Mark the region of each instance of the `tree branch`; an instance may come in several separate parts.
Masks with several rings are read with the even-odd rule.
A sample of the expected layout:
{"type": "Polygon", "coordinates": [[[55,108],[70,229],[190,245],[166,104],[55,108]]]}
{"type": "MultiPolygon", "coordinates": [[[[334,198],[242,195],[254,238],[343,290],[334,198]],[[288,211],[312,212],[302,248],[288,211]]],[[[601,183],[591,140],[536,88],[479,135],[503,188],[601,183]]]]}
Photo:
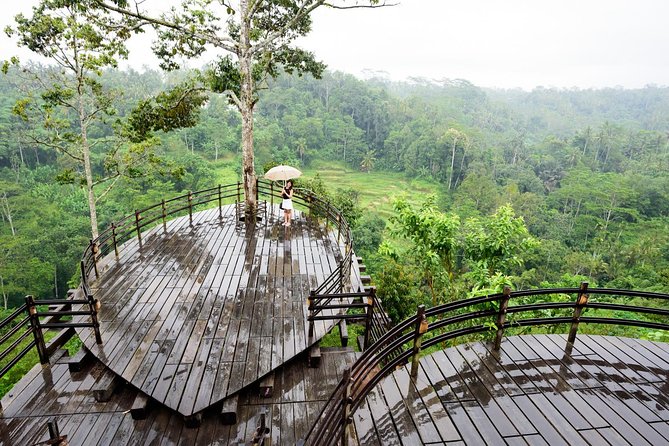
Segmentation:
{"type": "Polygon", "coordinates": [[[211,34],[189,33],[185,32],[182,27],[169,21],[145,15],[136,7],[135,12],[112,5],[99,0],[95,0],[98,5],[102,8],[111,11],[140,20],[149,24],[168,28],[193,37],[197,39],[201,39],[215,46],[234,53],[236,42],[228,37],[219,37],[211,34]]]}
{"type": "Polygon", "coordinates": [[[330,7],[334,9],[342,10],[355,9],[374,9],[378,8],[396,6],[400,3],[388,3],[384,1],[379,4],[357,5],[345,6],[341,5],[337,5],[330,3],[326,2],[322,5],[330,7]]]}
{"type": "Polygon", "coordinates": [[[118,171],[116,175],[107,177],[97,181],[92,185],[94,186],[100,184],[104,182],[108,181],[113,178],[112,182],[101,194],[97,195],[95,201],[96,203],[106,195],[114,186],[121,177],[120,171],[119,173],[118,171]]]}

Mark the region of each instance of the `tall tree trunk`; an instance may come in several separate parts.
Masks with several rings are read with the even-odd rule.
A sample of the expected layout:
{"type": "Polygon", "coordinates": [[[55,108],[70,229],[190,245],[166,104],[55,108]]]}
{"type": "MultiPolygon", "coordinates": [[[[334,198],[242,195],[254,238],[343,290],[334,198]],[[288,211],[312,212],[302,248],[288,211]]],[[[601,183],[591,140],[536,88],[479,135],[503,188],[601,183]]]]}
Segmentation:
{"type": "Polygon", "coordinates": [[[451,162],[449,178],[448,189],[450,191],[452,187],[452,182],[454,170],[454,165],[456,149],[456,146],[458,138],[454,136],[452,147],[451,162]]]}
{"type": "Polygon", "coordinates": [[[2,212],[5,216],[10,226],[12,236],[16,236],[16,232],[14,227],[13,225],[13,221],[11,211],[8,200],[6,195],[7,194],[3,192],[3,196],[1,202],[2,206],[1,208],[2,212]]]}
{"type": "Polygon", "coordinates": [[[4,309],[7,310],[8,306],[8,297],[6,293],[5,292],[4,285],[4,281],[2,276],[0,276],[0,287],[2,291],[4,309]]]}
{"type": "Polygon", "coordinates": [[[87,138],[87,125],[83,101],[82,92],[79,91],[78,110],[81,132],[81,148],[84,161],[84,170],[86,182],[86,190],[90,216],[92,240],[98,238],[98,228],[95,193],[93,187],[93,179],[90,155],[90,147],[87,138]]]}
{"type": "Polygon", "coordinates": [[[249,5],[248,0],[241,0],[240,5],[241,20],[240,35],[239,60],[241,77],[240,108],[242,123],[242,166],[247,216],[255,217],[257,205],[256,200],[256,179],[254,167],[253,119],[254,99],[253,93],[254,89],[252,73],[252,56],[250,52],[250,28],[249,5]]]}

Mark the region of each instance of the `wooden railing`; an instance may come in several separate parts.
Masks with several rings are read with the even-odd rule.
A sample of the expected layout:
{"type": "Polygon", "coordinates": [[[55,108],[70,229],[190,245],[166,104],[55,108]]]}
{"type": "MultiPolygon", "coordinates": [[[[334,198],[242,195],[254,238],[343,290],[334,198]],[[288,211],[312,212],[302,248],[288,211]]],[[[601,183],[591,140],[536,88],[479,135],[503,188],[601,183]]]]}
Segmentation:
{"type": "MultiPolygon", "coordinates": [[[[160,223],[166,233],[168,217],[180,216],[188,214],[191,225],[194,212],[205,208],[211,203],[215,203],[219,210],[219,218],[223,218],[222,205],[232,202],[236,203],[237,220],[244,214],[241,206],[243,195],[242,183],[238,183],[221,185],[205,190],[193,192],[169,199],[149,207],[136,211],[113,223],[94,240],[90,240],[88,247],[84,251],[81,261],[82,285],[88,287],[88,281],[92,274],[99,278],[98,261],[108,254],[113,252],[118,259],[119,247],[128,240],[136,236],[141,246],[143,231],[160,223]]],[[[351,276],[352,248],[350,229],[344,217],[334,206],[307,190],[296,189],[293,198],[296,205],[304,207],[312,217],[324,218],[326,228],[333,227],[337,232],[337,240],[344,255],[335,271],[319,286],[318,291],[331,290],[338,286],[341,290],[351,276]]],[[[269,200],[271,204],[281,199],[281,188],[266,180],[257,180],[258,201],[261,197],[269,200]]]]}
{"type": "Polygon", "coordinates": [[[324,320],[345,320],[349,322],[364,322],[365,326],[363,349],[367,349],[370,345],[382,338],[391,327],[391,322],[380,301],[377,297],[375,288],[371,287],[367,290],[361,292],[326,294],[317,294],[316,290],[311,291],[308,302],[309,337],[313,337],[313,325],[315,321],[324,320]],[[341,310],[346,310],[342,314],[341,310]],[[328,312],[323,310],[332,310],[328,312]]]}
{"type": "Polygon", "coordinates": [[[97,317],[96,303],[91,294],[86,294],[84,298],[56,299],[48,299],[36,300],[31,296],[26,296],[25,302],[6,318],[0,322],[0,333],[4,333],[0,337],[0,379],[35,347],[41,364],[49,363],[49,357],[55,350],[63,345],[74,333],[74,328],[87,327],[93,328],[97,344],[102,342],[97,317]],[[48,330],[58,331],[62,333],[54,342],[46,343],[44,333],[48,330]],[[63,317],[89,316],[91,321],[62,321],[63,317]],[[84,310],[73,310],[71,305],[83,305],[84,310]]]}
{"type": "Polygon", "coordinates": [[[658,330],[669,331],[669,295],[656,293],[610,289],[588,289],[587,283],[583,283],[580,288],[569,288],[530,290],[512,292],[507,288],[503,293],[466,299],[427,309],[421,306],[415,316],[402,322],[387,332],[366,350],[345,374],[313,426],[304,442],[308,445],[327,445],[346,444],[349,437],[347,427],[352,421],[352,415],[373,388],[400,365],[411,363],[411,377],[417,376],[420,351],[430,347],[443,347],[459,338],[479,333],[490,333],[495,349],[500,349],[505,329],[564,324],[569,328],[565,349],[569,353],[575,341],[580,324],[600,324],[618,326],[630,326],[658,330]],[[661,302],[660,306],[644,306],[606,301],[611,298],[639,298],[649,302],[661,302]],[[530,301],[549,295],[555,297],[549,301],[536,303],[530,301]]]}
{"type": "Polygon", "coordinates": [[[219,218],[222,218],[222,204],[232,199],[239,204],[243,189],[241,183],[236,183],[185,194],[136,211],[111,224],[108,228],[102,231],[96,239],[90,241],[83,254],[81,262],[82,278],[82,283],[87,286],[90,276],[94,273],[96,278],[99,277],[98,261],[108,254],[113,252],[118,259],[120,245],[136,236],[141,247],[143,231],[158,224],[162,224],[163,231],[167,233],[167,222],[169,217],[188,215],[192,225],[193,213],[206,207],[211,203],[216,203],[219,209],[219,218]]]}

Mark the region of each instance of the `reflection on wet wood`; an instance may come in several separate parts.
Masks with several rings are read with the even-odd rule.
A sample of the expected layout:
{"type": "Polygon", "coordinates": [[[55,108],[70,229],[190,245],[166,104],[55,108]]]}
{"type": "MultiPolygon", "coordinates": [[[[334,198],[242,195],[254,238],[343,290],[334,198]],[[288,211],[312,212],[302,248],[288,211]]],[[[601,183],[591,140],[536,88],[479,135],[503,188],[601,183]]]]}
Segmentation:
{"type": "Polygon", "coordinates": [[[509,336],[503,341],[501,352],[494,352],[489,344],[477,343],[450,348],[421,358],[421,367],[415,382],[410,381],[407,368],[399,369],[377,386],[354,417],[354,424],[360,444],[517,444],[576,445],[580,444],[649,445],[669,444],[669,349],[667,344],[624,338],[580,335],[571,356],[564,354],[565,338],[557,335],[509,336]]]}
{"type": "MultiPolygon", "coordinates": [[[[98,346],[86,330],[80,330],[80,335],[92,352],[120,376],[158,401],[185,415],[196,413],[255,382],[309,347],[306,332],[306,298],[310,289],[324,280],[337,267],[341,254],[335,235],[298,213],[292,227],[284,229],[279,211],[268,206],[269,212],[261,222],[248,226],[235,221],[234,206],[226,206],[220,221],[217,208],[196,213],[191,227],[187,216],[170,221],[166,233],[160,225],[143,235],[141,247],[136,239],[125,243],[118,260],[112,254],[99,262],[100,278],[92,283],[94,294],[103,303],[99,314],[103,344],[98,346]]],[[[335,321],[318,325],[316,340],[322,337],[335,321]]]]}
{"type": "Polygon", "coordinates": [[[151,404],[144,420],[134,420],[131,411],[143,397],[139,391],[129,385],[125,385],[111,395],[111,399],[105,403],[97,403],[92,396],[94,383],[103,373],[104,367],[97,359],[84,363],[80,372],[69,372],[66,361],[56,362],[44,369],[39,364],[17,384],[11,394],[2,398],[3,412],[0,416],[0,445],[30,445],[48,440],[47,420],[57,419],[62,435],[67,435],[70,445],[131,446],[147,444],[164,445],[207,445],[249,444],[258,423],[260,413],[266,409],[272,445],[295,444],[296,440],[305,436],[310,426],[310,416],[317,414],[342,377],[340,371],[352,364],[357,355],[350,350],[334,350],[323,353],[324,368],[318,369],[307,369],[302,361],[293,361],[275,372],[275,390],[270,398],[262,398],[253,386],[238,393],[235,411],[237,418],[235,426],[223,425],[220,410],[203,411],[201,426],[187,428],[184,416],[160,404],[151,404]],[[318,386],[320,392],[307,394],[305,382],[318,386]]]}

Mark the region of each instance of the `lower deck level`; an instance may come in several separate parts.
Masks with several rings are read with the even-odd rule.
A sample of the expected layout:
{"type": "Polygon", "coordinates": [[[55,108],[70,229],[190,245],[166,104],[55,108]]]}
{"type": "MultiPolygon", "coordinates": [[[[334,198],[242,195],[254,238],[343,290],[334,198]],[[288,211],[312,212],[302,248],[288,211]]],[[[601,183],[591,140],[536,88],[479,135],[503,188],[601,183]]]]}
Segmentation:
{"type": "Polygon", "coordinates": [[[409,367],[399,369],[376,386],[355,414],[351,434],[355,443],[362,445],[565,445],[669,445],[669,344],[620,337],[579,335],[572,351],[565,353],[566,338],[558,335],[525,335],[506,338],[499,353],[485,343],[472,343],[446,349],[421,358],[419,371],[415,381],[410,380],[409,367]]]}

